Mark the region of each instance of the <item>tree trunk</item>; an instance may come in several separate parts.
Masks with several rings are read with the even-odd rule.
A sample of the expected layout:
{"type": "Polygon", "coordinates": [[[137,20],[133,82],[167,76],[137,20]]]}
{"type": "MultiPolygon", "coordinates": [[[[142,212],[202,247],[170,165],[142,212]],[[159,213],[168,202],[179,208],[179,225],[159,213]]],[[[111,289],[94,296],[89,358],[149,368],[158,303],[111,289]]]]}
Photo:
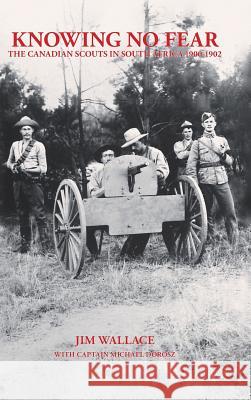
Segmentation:
{"type": "Polygon", "coordinates": [[[71,159],[71,164],[75,177],[79,184],[79,177],[77,165],[75,156],[73,152],[72,143],[72,139],[70,131],[69,122],[69,106],[68,93],[66,77],[66,68],[65,64],[64,57],[61,57],[62,62],[63,76],[64,83],[65,101],[65,107],[64,105],[65,111],[65,124],[66,132],[68,140],[71,150],[70,149],[71,159]]]}
{"type": "MultiPolygon", "coordinates": [[[[87,185],[86,170],[85,153],[84,149],[85,145],[84,136],[83,122],[82,107],[82,100],[81,96],[82,92],[82,59],[80,56],[79,61],[79,71],[78,92],[77,102],[78,118],[79,125],[80,145],[80,152],[79,156],[80,166],[82,177],[82,196],[83,198],[87,198],[87,185]]],[[[84,5],[85,4],[84,0],[82,0],[81,11],[81,33],[83,30],[84,5]]]]}
{"type": "MultiPolygon", "coordinates": [[[[144,62],[144,66],[143,87],[143,128],[145,133],[150,133],[150,128],[149,109],[149,105],[150,83],[150,59],[149,57],[145,55],[144,62]]],[[[145,8],[145,22],[144,27],[145,33],[149,31],[149,0],[145,0],[144,6],[145,8]]],[[[149,52],[148,51],[148,47],[146,45],[145,47],[145,53],[149,52]]]]}

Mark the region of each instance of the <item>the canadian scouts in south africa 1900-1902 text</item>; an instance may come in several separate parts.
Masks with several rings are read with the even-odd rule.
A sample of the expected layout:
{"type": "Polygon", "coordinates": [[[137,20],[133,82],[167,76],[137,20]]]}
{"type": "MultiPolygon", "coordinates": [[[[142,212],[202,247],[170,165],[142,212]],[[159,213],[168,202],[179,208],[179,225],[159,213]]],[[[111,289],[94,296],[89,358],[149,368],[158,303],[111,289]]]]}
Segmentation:
{"type": "Polygon", "coordinates": [[[230,3],[182,0],[176,3],[162,0],[117,1],[113,0],[25,1],[11,0],[1,5],[0,26],[0,247],[0,399],[153,399],[157,398],[190,399],[250,399],[250,393],[250,223],[251,85],[250,3],[246,0],[230,3]]]}

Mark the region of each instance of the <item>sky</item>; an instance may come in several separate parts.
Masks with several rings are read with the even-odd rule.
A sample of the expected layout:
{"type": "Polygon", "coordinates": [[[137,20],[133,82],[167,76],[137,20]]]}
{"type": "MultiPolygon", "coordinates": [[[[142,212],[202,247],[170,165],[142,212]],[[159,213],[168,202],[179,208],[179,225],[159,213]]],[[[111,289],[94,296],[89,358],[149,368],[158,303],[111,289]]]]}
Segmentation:
{"type": "MultiPolygon", "coordinates": [[[[1,5],[0,26],[0,63],[11,62],[22,73],[26,75],[27,79],[43,86],[47,107],[52,108],[57,106],[58,100],[64,91],[62,70],[60,58],[10,58],[8,52],[11,48],[12,40],[12,32],[31,31],[36,32],[67,31],[80,31],[81,0],[8,0],[1,5]]],[[[244,57],[250,49],[251,26],[250,22],[251,6],[250,0],[240,0],[233,2],[225,2],[218,0],[179,0],[176,4],[169,0],[149,0],[151,14],[155,16],[153,22],[162,24],[151,26],[150,30],[161,32],[177,30],[171,21],[190,15],[203,15],[206,21],[201,31],[211,31],[216,32],[222,53],[222,59],[214,62],[218,70],[222,75],[231,73],[235,61],[244,57]]],[[[135,32],[144,30],[144,0],[85,0],[84,21],[84,31],[109,32],[118,30],[122,34],[129,31],[135,32]]],[[[96,58],[83,58],[83,90],[97,84],[94,89],[86,92],[87,97],[103,99],[108,105],[112,105],[115,87],[111,84],[111,80],[122,75],[118,65],[108,58],[96,58]]],[[[67,68],[67,82],[72,93],[77,92],[69,60],[66,60],[67,68]]],[[[71,63],[76,72],[78,59],[74,58],[71,63]]],[[[122,63],[123,68],[127,67],[128,59],[122,63]]]]}

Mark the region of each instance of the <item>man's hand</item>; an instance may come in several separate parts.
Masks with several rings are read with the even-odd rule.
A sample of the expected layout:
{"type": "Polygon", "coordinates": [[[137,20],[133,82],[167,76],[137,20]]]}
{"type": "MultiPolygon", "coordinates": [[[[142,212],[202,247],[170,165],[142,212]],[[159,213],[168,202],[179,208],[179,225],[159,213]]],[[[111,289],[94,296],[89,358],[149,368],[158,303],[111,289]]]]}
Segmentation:
{"type": "Polygon", "coordinates": [[[218,153],[221,160],[224,161],[225,161],[226,157],[226,152],[225,154],[226,149],[224,144],[221,144],[221,145],[217,147],[217,153],[218,153]]]}
{"type": "Polygon", "coordinates": [[[10,165],[10,168],[13,174],[18,174],[19,172],[16,164],[14,163],[10,165]]]}
{"type": "Polygon", "coordinates": [[[157,174],[158,184],[159,186],[163,186],[165,184],[165,180],[163,175],[161,171],[157,170],[157,174]]]}
{"type": "Polygon", "coordinates": [[[103,186],[102,188],[98,189],[93,189],[90,194],[92,198],[93,197],[97,198],[104,197],[105,191],[103,186]]]}
{"type": "Polygon", "coordinates": [[[87,166],[86,169],[86,176],[89,181],[90,179],[90,178],[92,174],[95,170],[95,168],[91,166],[87,166]]]}
{"type": "Polygon", "coordinates": [[[218,156],[221,156],[225,154],[226,149],[224,144],[217,145],[213,143],[212,149],[218,154],[220,155],[218,156]]]}

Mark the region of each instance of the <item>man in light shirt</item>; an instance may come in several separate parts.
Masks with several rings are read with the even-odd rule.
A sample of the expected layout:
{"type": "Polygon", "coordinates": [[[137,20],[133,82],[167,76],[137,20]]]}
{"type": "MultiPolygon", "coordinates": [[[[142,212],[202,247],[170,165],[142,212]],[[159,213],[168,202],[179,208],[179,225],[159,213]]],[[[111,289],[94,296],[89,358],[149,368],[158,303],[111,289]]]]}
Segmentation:
{"type": "Polygon", "coordinates": [[[104,173],[104,166],[109,162],[119,155],[119,149],[115,146],[111,144],[107,144],[99,148],[96,152],[94,156],[95,160],[99,163],[100,163],[101,167],[96,168],[94,172],[91,174],[90,179],[88,185],[88,192],[90,193],[90,197],[104,197],[103,177],[104,173]]]}
{"type": "MultiPolygon", "coordinates": [[[[169,174],[169,165],[163,153],[157,148],[147,145],[144,141],[148,134],[144,133],[143,134],[136,128],[131,128],[124,133],[125,143],[120,147],[129,149],[129,153],[145,157],[151,161],[156,165],[156,170],[158,182],[158,189],[159,193],[162,191],[165,185],[165,181],[169,174]]],[[[150,236],[149,232],[144,234],[137,234],[129,235],[122,248],[121,253],[121,257],[136,258],[134,257],[142,256],[150,236]]],[[[164,223],[162,232],[164,241],[168,249],[170,256],[174,256],[173,238],[172,233],[168,227],[168,224],[164,223]]]]}
{"type": "Polygon", "coordinates": [[[192,139],[193,131],[192,127],[192,123],[188,121],[184,121],[181,126],[183,139],[182,141],[179,141],[174,144],[174,151],[176,155],[177,159],[178,169],[178,176],[182,175],[185,173],[186,167],[187,162],[193,141],[192,139]]]}
{"type": "Polygon", "coordinates": [[[204,112],[201,118],[202,126],[204,130],[202,137],[194,141],[190,152],[187,164],[186,173],[194,178],[199,184],[204,197],[207,210],[208,222],[208,229],[209,239],[214,239],[215,234],[213,208],[213,197],[215,196],[219,205],[220,211],[224,217],[228,239],[231,245],[237,245],[239,233],[238,230],[238,225],[233,198],[229,185],[226,168],[232,166],[233,160],[227,139],[222,136],[218,136],[215,131],[216,123],[216,119],[215,115],[209,112],[204,112]]]}
{"type": "MultiPolygon", "coordinates": [[[[103,181],[104,171],[104,167],[107,163],[111,161],[117,156],[119,156],[120,152],[118,148],[110,143],[99,148],[95,153],[94,157],[97,162],[98,166],[96,166],[95,170],[90,174],[89,178],[88,187],[88,191],[89,197],[98,197],[96,198],[104,197],[104,190],[103,181]]],[[[87,246],[91,254],[90,262],[96,259],[99,251],[95,234],[97,228],[93,227],[87,227],[87,246]]]]}
{"type": "Polygon", "coordinates": [[[19,128],[22,136],[22,140],[14,142],[11,147],[7,163],[7,167],[13,172],[13,188],[15,203],[19,218],[20,226],[21,243],[20,250],[21,253],[27,253],[30,248],[31,238],[30,213],[34,214],[38,227],[43,253],[47,253],[48,247],[47,222],[44,204],[44,195],[41,183],[41,176],[46,173],[47,169],[46,154],[44,144],[31,138],[34,132],[39,126],[37,122],[26,116],[16,123],[15,127],[19,128]]]}

